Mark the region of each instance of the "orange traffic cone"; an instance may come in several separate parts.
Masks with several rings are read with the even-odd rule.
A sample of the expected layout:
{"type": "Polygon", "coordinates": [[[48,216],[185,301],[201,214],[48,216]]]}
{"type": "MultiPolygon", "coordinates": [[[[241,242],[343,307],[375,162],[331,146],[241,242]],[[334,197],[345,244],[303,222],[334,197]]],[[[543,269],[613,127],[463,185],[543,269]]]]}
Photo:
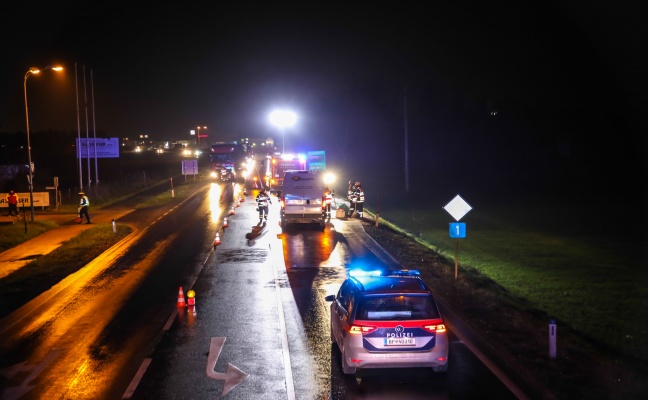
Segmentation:
{"type": "Polygon", "coordinates": [[[182,287],[180,287],[179,290],[177,303],[177,307],[186,307],[187,305],[185,301],[184,295],[182,287]]]}
{"type": "Polygon", "coordinates": [[[216,235],[214,241],[214,246],[220,245],[221,243],[220,237],[218,232],[217,234],[216,232],[216,235]]]}
{"type": "Polygon", "coordinates": [[[234,207],[232,207],[230,211],[230,215],[234,215],[235,213],[234,207]]]}
{"type": "Polygon", "coordinates": [[[236,207],[240,207],[241,205],[240,199],[239,201],[238,199],[236,206],[236,207]]]}
{"type": "Polygon", "coordinates": [[[228,226],[228,222],[226,216],[223,221],[223,223],[222,227],[225,228],[228,226]]]}

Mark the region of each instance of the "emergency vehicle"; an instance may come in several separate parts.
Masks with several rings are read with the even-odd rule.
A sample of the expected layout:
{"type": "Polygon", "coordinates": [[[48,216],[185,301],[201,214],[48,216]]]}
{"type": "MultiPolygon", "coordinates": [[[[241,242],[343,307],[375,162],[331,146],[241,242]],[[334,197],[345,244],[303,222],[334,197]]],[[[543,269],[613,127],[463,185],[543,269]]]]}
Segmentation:
{"type": "Polygon", "coordinates": [[[274,155],[267,158],[266,163],[265,186],[272,192],[280,191],[283,184],[284,176],[287,171],[296,170],[304,170],[306,167],[306,157],[295,154],[285,154],[281,155],[274,155]]]}
{"type": "Polygon", "coordinates": [[[210,159],[210,177],[225,182],[244,181],[245,172],[247,169],[247,162],[251,149],[246,143],[240,143],[236,142],[223,142],[215,143],[211,145],[209,157],[210,159]]]}

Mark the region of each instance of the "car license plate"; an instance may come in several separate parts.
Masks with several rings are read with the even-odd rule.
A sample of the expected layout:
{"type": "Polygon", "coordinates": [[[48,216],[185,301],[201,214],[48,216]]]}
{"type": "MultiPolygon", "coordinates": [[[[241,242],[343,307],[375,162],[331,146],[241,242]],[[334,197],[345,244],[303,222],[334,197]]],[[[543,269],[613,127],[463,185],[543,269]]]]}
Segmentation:
{"type": "Polygon", "coordinates": [[[385,346],[413,346],[417,343],[415,343],[415,338],[395,338],[391,337],[389,338],[385,338],[384,343],[385,346]]]}

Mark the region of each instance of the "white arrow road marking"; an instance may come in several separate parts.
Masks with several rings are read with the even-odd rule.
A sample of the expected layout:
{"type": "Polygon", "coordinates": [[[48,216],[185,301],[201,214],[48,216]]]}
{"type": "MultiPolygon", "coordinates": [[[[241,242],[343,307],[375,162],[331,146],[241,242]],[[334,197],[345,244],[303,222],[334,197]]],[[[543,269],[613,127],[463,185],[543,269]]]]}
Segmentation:
{"type": "Polygon", "coordinates": [[[49,352],[39,364],[34,366],[29,366],[24,362],[19,363],[7,368],[0,370],[1,374],[10,379],[14,377],[19,372],[31,371],[29,375],[21,382],[20,386],[11,387],[5,390],[0,398],[3,400],[12,400],[20,398],[23,395],[31,390],[34,386],[28,384],[37,377],[58,355],[64,349],[56,349],[49,352]]]}
{"type": "Polygon", "coordinates": [[[248,375],[233,365],[228,363],[227,373],[223,373],[215,372],[215,367],[223,346],[226,339],[225,337],[211,337],[210,347],[206,369],[206,373],[209,378],[217,380],[224,380],[224,385],[222,395],[223,397],[236,386],[244,380],[248,375]]]}

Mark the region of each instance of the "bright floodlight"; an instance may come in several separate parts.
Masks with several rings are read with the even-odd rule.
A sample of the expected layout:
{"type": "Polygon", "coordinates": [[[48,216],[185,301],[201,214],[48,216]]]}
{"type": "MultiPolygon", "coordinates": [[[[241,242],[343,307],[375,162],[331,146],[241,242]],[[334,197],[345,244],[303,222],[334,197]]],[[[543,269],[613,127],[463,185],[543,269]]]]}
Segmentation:
{"type": "Polygon", "coordinates": [[[295,113],[288,110],[278,109],[270,113],[269,118],[270,122],[275,126],[279,128],[282,134],[282,154],[285,154],[285,128],[290,127],[296,123],[297,117],[295,113]]]}
{"type": "Polygon", "coordinates": [[[277,127],[281,129],[292,126],[296,121],[297,118],[295,113],[291,111],[287,110],[274,110],[269,117],[271,123],[277,127]]]}
{"type": "Polygon", "coordinates": [[[335,181],[335,176],[331,173],[326,173],[323,178],[324,182],[327,186],[331,184],[335,181]]]}

